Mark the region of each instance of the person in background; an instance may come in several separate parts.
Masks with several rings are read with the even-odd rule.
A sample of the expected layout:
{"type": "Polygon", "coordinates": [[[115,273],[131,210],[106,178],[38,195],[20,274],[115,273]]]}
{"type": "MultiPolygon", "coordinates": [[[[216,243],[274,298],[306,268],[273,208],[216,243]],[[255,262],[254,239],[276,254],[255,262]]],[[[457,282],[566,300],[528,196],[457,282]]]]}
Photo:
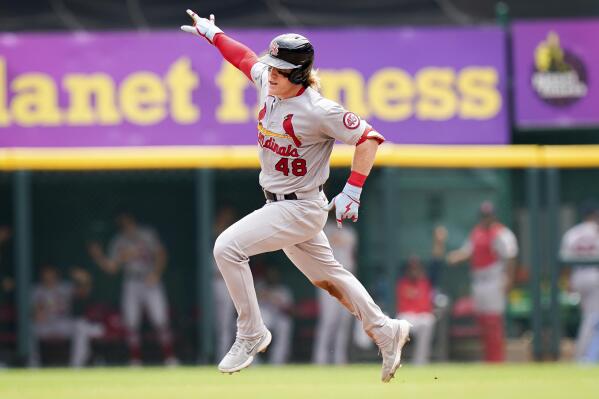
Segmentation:
{"type": "Polygon", "coordinates": [[[74,341],[79,341],[72,344],[76,347],[80,347],[79,363],[76,367],[80,367],[88,363],[91,353],[91,345],[83,341],[92,338],[100,338],[104,333],[104,328],[101,323],[90,320],[87,313],[94,304],[94,299],[92,295],[93,287],[92,279],[89,272],[79,267],[74,267],[71,271],[71,278],[73,282],[72,305],[72,311],[74,322],[74,328],[75,332],[73,338],[74,341]]]}
{"type": "Polygon", "coordinates": [[[439,265],[443,258],[447,231],[442,227],[437,227],[434,231],[433,239],[432,258],[430,266],[431,277],[427,276],[425,268],[419,256],[413,255],[408,258],[404,275],[398,281],[396,285],[396,293],[398,318],[407,320],[413,325],[412,329],[416,342],[413,359],[414,364],[421,365],[429,363],[436,320],[434,312],[434,304],[435,286],[439,265]]]}
{"type": "Polygon", "coordinates": [[[506,294],[512,285],[516,257],[518,253],[518,246],[516,238],[512,231],[498,221],[495,212],[494,206],[490,201],[485,201],[480,205],[479,214],[479,221],[470,233],[461,248],[450,252],[445,259],[450,267],[469,260],[471,266],[472,286],[472,294],[477,321],[480,327],[485,362],[503,362],[505,357],[504,323],[503,319],[506,305],[506,294]]]}
{"type": "Polygon", "coordinates": [[[91,324],[77,323],[72,314],[72,306],[74,291],[73,284],[68,281],[62,280],[58,271],[55,267],[47,265],[41,268],[41,282],[34,287],[32,300],[33,312],[33,329],[31,337],[29,367],[37,367],[41,366],[39,347],[39,341],[45,339],[67,339],[71,341],[70,362],[71,367],[83,367],[87,362],[90,351],[90,338],[101,336],[102,331],[100,327],[91,324]]]}
{"type": "Polygon", "coordinates": [[[107,255],[99,242],[92,242],[88,248],[90,256],[103,271],[110,274],[115,274],[122,269],[124,274],[124,281],[121,301],[124,320],[128,333],[128,341],[130,356],[130,365],[135,366],[141,365],[141,339],[139,331],[142,319],[142,311],[146,311],[152,324],[158,334],[166,366],[176,366],[178,362],[173,349],[172,336],[169,326],[167,297],[161,279],[167,264],[167,252],[154,229],[139,225],[135,217],[128,211],[117,214],[116,221],[120,231],[112,240],[109,245],[107,255]]]}
{"type": "Polygon", "coordinates": [[[291,290],[285,285],[281,281],[279,272],[276,268],[268,267],[265,272],[264,279],[256,281],[256,290],[258,301],[262,314],[265,325],[274,333],[273,344],[269,351],[269,362],[272,364],[284,364],[288,362],[289,358],[293,329],[293,320],[292,315],[294,302],[291,290]]]}
{"type": "Polygon", "coordinates": [[[413,360],[414,364],[422,365],[429,362],[435,322],[435,317],[433,313],[433,291],[432,286],[426,274],[420,258],[415,255],[413,255],[408,258],[404,276],[398,280],[396,287],[396,292],[398,315],[396,317],[407,320],[412,324],[412,329],[416,344],[413,360]]]}
{"type": "MultiPolygon", "coordinates": [[[[319,309],[319,315],[313,351],[313,362],[317,364],[346,364],[348,360],[348,347],[353,317],[343,307],[336,299],[323,290],[317,290],[319,309]]],[[[349,225],[342,229],[338,228],[335,220],[329,219],[323,230],[328,238],[334,257],[351,273],[355,273],[356,263],[357,232],[353,226],[349,225]]]]}
{"type": "Polygon", "coordinates": [[[560,255],[562,261],[576,264],[576,262],[587,262],[586,264],[574,265],[571,273],[570,282],[571,289],[580,295],[581,318],[576,345],[576,359],[580,362],[599,363],[599,204],[593,201],[587,201],[581,207],[583,221],[569,229],[564,235],[561,242],[560,255]],[[595,265],[588,262],[598,261],[595,265]]]}

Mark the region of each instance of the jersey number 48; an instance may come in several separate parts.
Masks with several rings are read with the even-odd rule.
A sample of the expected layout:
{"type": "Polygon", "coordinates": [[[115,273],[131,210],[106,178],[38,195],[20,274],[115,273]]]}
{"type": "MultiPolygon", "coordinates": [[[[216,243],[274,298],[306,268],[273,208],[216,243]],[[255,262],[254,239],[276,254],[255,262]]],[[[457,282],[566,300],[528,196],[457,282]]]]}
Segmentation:
{"type": "Polygon", "coordinates": [[[289,158],[282,158],[275,164],[275,170],[276,170],[282,173],[286,176],[288,176],[290,171],[290,165],[291,163],[291,173],[295,176],[302,176],[306,175],[307,171],[306,160],[300,158],[294,159],[289,163],[289,158]]]}

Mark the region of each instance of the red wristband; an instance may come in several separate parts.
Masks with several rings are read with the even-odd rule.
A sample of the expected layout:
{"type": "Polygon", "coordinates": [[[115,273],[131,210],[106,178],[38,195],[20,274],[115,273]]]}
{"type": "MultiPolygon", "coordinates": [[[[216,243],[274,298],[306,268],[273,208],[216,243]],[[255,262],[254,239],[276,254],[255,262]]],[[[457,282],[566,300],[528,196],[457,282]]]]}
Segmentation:
{"type": "Polygon", "coordinates": [[[364,175],[355,171],[352,171],[348,180],[348,183],[354,186],[362,188],[368,175],[364,175]]]}

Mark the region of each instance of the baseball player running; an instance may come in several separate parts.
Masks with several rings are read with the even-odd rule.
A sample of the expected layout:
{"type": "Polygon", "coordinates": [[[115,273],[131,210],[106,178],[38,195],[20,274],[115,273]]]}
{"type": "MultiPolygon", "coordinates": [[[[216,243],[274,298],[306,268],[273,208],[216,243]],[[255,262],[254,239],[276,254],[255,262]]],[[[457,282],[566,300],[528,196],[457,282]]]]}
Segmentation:
{"type": "Polygon", "coordinates": [[[400,364],[401,351],[409,336],[410,325],[407,321],[391,319],[382,312],[359,281],[336,261],[323,229],[329,210],[335,209],[338,228],[345,218],[357,222],[362,188],[372,167],[377,149],[385,139],[365,121],[334,102],[323,98],[318,91],[318,78],[313,70],[314,50],[307,38],[293,33],[277,36],[271,41],[268,54],[259,59],[253,51],[226,35],[214,23],[214,17],[202,18],[190,10],[186,10],[194,24],[180,27],[183,31],[205,38],[220,51],[224,58],[251,79],[259,90],[258,140],[261,169],[259,180],[266,198],[266,204],[227,228],[215,241],[214,255],[238,314],[236,341],[217,367],[222,372],[234,373],[250,365],[257,353],[266,350],[272,338],[262,319],[248,262],[250,256],[281,249],[314,285],[326,290],[362,322],[364,329],[379,347],[383,357],[382,382],[390,382],[400,364]],[[328,204],[322,188],[329,175],[329,160],[335,140],[355,146],[351,175],[343,190],[328,204]]]}

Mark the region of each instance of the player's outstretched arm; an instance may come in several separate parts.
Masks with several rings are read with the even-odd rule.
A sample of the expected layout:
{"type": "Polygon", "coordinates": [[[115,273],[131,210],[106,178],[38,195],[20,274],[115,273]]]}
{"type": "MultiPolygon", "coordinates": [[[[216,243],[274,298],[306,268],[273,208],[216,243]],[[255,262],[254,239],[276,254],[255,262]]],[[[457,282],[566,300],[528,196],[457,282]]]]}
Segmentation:
{"type": "Polygon", "coordinates": [[[335,208],[338,227],[341,228],[343,219],[349,219],[355,222],[358,220],[358,211],[360,204],[360,197],[363,185],[372,168],[379,145],[382,141],[377,138],[370,138],[365,140],[356,146],[352,163],[352,169],[350,177],[344,188],[340,194],[333,198],[326,208],[327,211],[335,208]]]}
{"type": "Polygon", "coordinates": [[[101,244],[97,242],[91,242],[88,246],[88,252],[93,260],[101,269],[107,273],[112,274],[116,273],[119,269],[119,263],[107,257],[102,248],[101,244]]]}
{"type": "Polygon", "coordinates": [[[225,35],[223,31],[215,25],[215,19],[212,13],[209,19],[200,17],[194,12],[188,9],[187,12],[193,21],[193,26],[187,25],[181,26],[181,30],[206,39],[210,43],[217,47],[225,59],[234,66],[240,70],[252,81],[251,69],[258,60],[257,55],[245,45],[225,35]]]}

